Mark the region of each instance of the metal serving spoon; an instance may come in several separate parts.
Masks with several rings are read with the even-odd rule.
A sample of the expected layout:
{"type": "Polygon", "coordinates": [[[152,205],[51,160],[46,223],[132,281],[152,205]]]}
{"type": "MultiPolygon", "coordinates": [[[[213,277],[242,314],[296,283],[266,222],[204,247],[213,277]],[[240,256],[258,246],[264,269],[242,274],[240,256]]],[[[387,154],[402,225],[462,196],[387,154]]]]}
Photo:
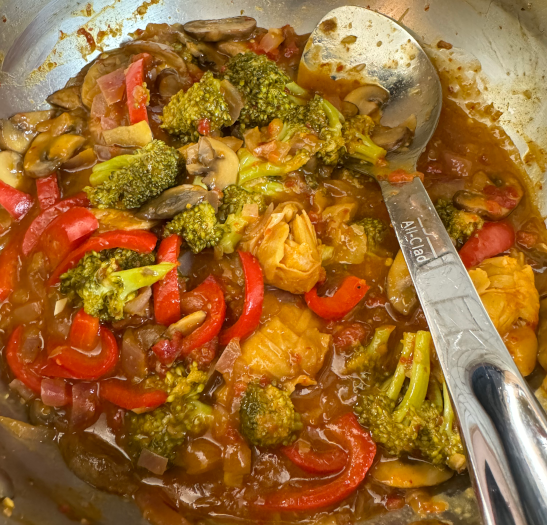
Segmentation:
{"type": "MultiPolygon", "coordinates": [[[[415,177],[411,182],[397,186],[380,180],[384,200],[430,328],[449,391],[458,416],[483,520],[488,525],[547,525],[547,420],[537,401],[519,372],[486,311],[420,179],[415,177]]],[[[435,130],[440,113],[442,94],[438,76],[427,55],[412,35],[390,18],[362,7],[346,6],[330,11],[313,31],[304,51],[299,72],[299,82],[305,87],[314,74],[323,75],[324,81],[372,83],[384,87],[391,96],[381,121],[387,125],[398,125],[413,114],[418,118],[414,140],[408,149],[388,155],[389,170],[404,169],[411,173],[415,171],[418,158],[435,130]]],[[[380,175],[380,171],[352,165],[370,175],[380,175]]]]}

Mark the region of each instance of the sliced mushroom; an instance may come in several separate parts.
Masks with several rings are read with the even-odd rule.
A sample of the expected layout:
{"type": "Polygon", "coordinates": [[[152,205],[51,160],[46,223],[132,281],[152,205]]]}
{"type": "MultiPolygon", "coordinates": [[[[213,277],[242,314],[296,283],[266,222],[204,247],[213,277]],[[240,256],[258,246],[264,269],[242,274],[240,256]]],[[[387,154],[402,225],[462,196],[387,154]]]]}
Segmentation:
{"type": "Polygon", "coordinates": [[[354,103],[346,101],[343,101],[341,111],[345,118],[350,118],[360,113],[358,108],[354,103]]]}
{"type": "Polygon", "coordinates": [[[199,61],[202,66],[214,65],[217,70],[219,70],[226,64],[227,60],[226,56],[225,56],[220,53],[210,44],[206,42],[201,42],[194,39],[186,32],[183,31],[178,34],[181,41],[186,45],[189,52],[199,61]]]}
{"type": "Polygon", "coordinates": [[[69,132],[73,132],[77,134],[80,134],[84,126],[84,121],[83,116],[76,113],[65,112],[55,118],[48,120],[42,122],[36,126],[36,130],[40,133],[46,132],[50,132],[52,136],[58,136],[69,132]]]}
{"type": "Polygon", "coordinates": [[[55,110],[46,110],[44,111],[40,111],[20,113],[16,114],[10,119],[12,123],[16,125],[20,129],[24,131],[28,131],[35,132],[37,127],[40,123],[51,119],[55,116],[56,112],[55,110]]]}
{"type": "Polygon", "coordinates": [[[190,207],[200,203],[207,198],[208,191],[196,185],[184,184],[167,190],[157,197],[148,202],[137,212],[136,216],[140,219],[153,220],[166,219],[170,219],[190,207]]]}
{"type": "Polygon", "coordinates": [[[140,40],[136,40],[125,43],[121,47],[122,50],[134,53],[141,53],[146,52],[163,61],[169,66],[176,69],[180,74],[187,75],[187,67],[185,61],[175,52],[171,46],[155,42],[140,40]]]}
{"type": "Polygon", "coordinates": [[[0,151],[0,180],[5,183],[14,188],[18,188],[22,185],[23,179],[23,163],[21,155],[13,151],[0,151]]]}
{"type": "Polygon", "coordinates": [[[377,85],[372,84],[368,84],[355,89],[348,94],[344,99],[344,101],[355,105],[358,109],[359,114],[364,115],[370,115],[375,111],[381,108],[389,99],[389,93],[383,88],[377,85]]]}
{"type": "Polygon", "coordinates": [[[89,148],[85,149],[69,160],[62,165],[62,169],[70,173],[92,168],[97,162],[97,156],[93,148],[89,148]]]}
{"type": "Polygon", "coordinates": [[[4,119],[0,121],[0,148],[10,150],[20,154],[24,154],[28,148],[34,137],[35,133],[29,131],[26,132],[15,126],[10,120],[4,119]]]}
{"type": "Polygon", "coordinates": [[[74,110],[83,106],[80,96],[81,88],[80,86],[70,86],[60,89],[52,94],[46,99],[48,103],[54,106],[57,106],[66,110],[74,110]]]}
{"type": "Polygon", "coordinates": [[[231,41],[227,42],[223,42],[218,44],[217,49],[222,53],[227,55],[231,57],[235,56],[241,53],[245,53],[249,50],[249,46],[248,42],[234,42],[231,41]]]}
{"type": "Polygon", "coordinates": [[[244,106],[244,101],[238,89],[234,86],[227,80],[222,80],[220,85],[220,89],[225,99],[228,106],[231,119],[230,125],[232,125],[236,122],[240,115],[241,111],[244,106]]]}
{"type": "Polygon", "coordinates": [[[246,16],[238,16],[236,17],[212,20],[202,20],[192,21],[184,24],[184,30],[198,40],[209,42],[218,42],[230,39],[238,38],[243,39],[247,37],[253,32],[256,27],[256,19],[246,16]]]}
{"type": "Polygon", "coordinates": [[[70,134],[66,134],[56,137],[49,132],[39,134],[33,141],[24,158],[24,167],[25,173],[34,178],[39,178],[47,176],[58,168],[62,164],[69,160],[84,143],[85,139],[81,136],[70,134]]]}
{"type": "Polygon", "coordinates": [[[186,168],[189,174],[194,175],[205,175],[201,182],[207,185],[210,189],[223,190],[226,186],[237,183],[239,167],[239,161],[237,156],[233,150],[226,144],[218,140],[208,137],[200,137],[198,144],[193,145],[188,148],[186,152],[187,164],[186,168]]]}
{"type": "Polygon", "coordinates": [[[391,304],[396,311],[404,315],[409,315],[418,304],[418,297],[414,286],[405,260],[402,251],[399,250],[388,273],[387,282],[387,292],[388,298],[391,304]]]}
{"type": "Polygon", "coordinates": [[[413,133],[407,126],[399,126],[392,128],[381,126],[376,126],[372,134],[371,138],[375,144],[389,152],[394,151],[400,148],[409,146],[413,138],[413,133]]]}
{"type": "Polygon", "coordinates": [[[116,230],[132,231],[137,230],[149,230],[157,225],[157,221],[146,220],[136,217],[134,213],[125,210],[92,208],[90,211],[93,213],[99,222],[99,227],[98,232],[102,232],[116,230]]]}
{"type": "Polygon", "coordinates": [[[183,335],[188,335],[198,327],[204,322],[207,316],[206,312],[199,310],[188,315],[184,317],[178,321],[170,325],[167,330],[165,334],[167,337],[171,337],[176,333],[174,332],[179,332],[183,335]]]}
{"type": "Polygon", "coordinates": [[[156,82],[157,90],[161,97],[170,98],[187,87],[187,83],[184,80],[174,68],[164,68],[158,75],[156,82]]]}
{"type": "Polygon", "coordinates": [[[473,190],[461,190],[456,193],[453,198],[454,206],[460,209],[475,213],[483,218],[494,221],[500,220],[508,216],[516,207],[520,202],[524,194],[524,190],[521,184],[515,177],[508,173],[504,173],[496,175],[488,175],[482,171],[476,173],[473,177],[472,186],[473,190]]]}
{"type": "Polygon", "coordinates": [[[438,485],[448,480],[454,475],[454,471],[448,468],[439,468],[429,463],[423,461],[392,459],[381,461],[374,466],[370,471],[371,476],[377,481],[387,486],[407,489],[411,488],[430,487],[438,485]]]}

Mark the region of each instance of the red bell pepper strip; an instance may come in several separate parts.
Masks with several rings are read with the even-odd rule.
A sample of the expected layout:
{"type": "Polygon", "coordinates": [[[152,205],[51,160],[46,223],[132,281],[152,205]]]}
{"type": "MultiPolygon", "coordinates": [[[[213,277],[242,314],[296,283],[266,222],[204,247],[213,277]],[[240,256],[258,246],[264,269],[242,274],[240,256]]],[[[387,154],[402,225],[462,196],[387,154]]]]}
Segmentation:
{"type": "Polygon", "coordinates": [[[99,395],[101,399],[108,401],[118,406],[127,410],[132,410],[153,409],[165,403],[168,397],[167,393],[161,390],[148,390],[138,386],[133,385],[128,381],[117,379],[107,379],[100,383],[99,395]]]}
{"type": "MultiPolygon", "coordinates": [[[[156,322],[163,325],[168,326],[178,321],[181,317],[180,295],[178,281],[178,273],[175,267],[163,279],[152,286],[154,305],[154,311],[156,322]]],[[[180,236],[173,234],[162,241],[159,246],[157,253],[157,263],[165,262],[177,263],[180,252],[182,240],[180,236]]]]}
{"type": "Polygon", "coordinates": [[[11,241],[7,245],[0,253],[0,303],[6,300],[12,292],[18,280],[18,273],[20,265],[19,252],[19,245],[15,241],[11,241]]]}
{"type": "Polygon", "coordinates": [[[233,326],[223,331],[220,335],[220,344],[226,345],[234,338],[242,339],[251,334],[258,326],[261,319],[264,294],[264,285],[262,269],[256,257],[249,253],[237,250],[242,263],[245,279],[245,300],[242,314],[233,326]]]}
{"type": "MultiPolygon", "coordinates": [[[[60,375],[57,377],[65,377],[75,379],[92,380],[96,380],[113,371],[117,364],[119,357],[118,346],[115,338],[112,332],[103,326],[100,330],[101,350],[98,355],[89,355],[66,345],[57,348],[49,357],[51,361],[66,370],[66,375],[60,375]]],[[[54,376],[53,370],[46,365],[42,371],[43,375],[50,375],[54,376]]]]}
{"type": "Polygon", "coordinates": [[[354,414],[349,413],[340,417],[327,427],[342,445],[347,449],[348,459],[345,468],[337,478],[322,486],[313,486],[309,488],[295,489],[288,491],[280,491],[263,496],[256,501],[255,505],[274,511],[303,511],[319,509],[335,504],[347,497],[355,490],[364,479],[373,461],[376,451],[376,446],[368,432],[360,426],[354,414]]]}
{"type": "Polygon", "coordinates": [[[85,207],[89,206],[89,201],[87,195],[82,192],[63,200],[55,204],[39,214],[33,221],[28,228],[23,239],[22,246],[22,251],[23,255],[28,256],[34,250],[47,226],[56,218],[70,209],[77,206],[85,207]]]}
{"type": "Polygon", "coordinates": [[[207,316],[203,324],[193,331],[192,333],[185,337],[181,333],[176,331],[171,339],[161,338],[152,348],[160,362],[164,364],[171,364],[181,355],[186,356],[195,349],[200,347],[206,344],[219,334],[225,317],[226,306],[222,290],[214,277],[211,275],[204,280],[200,285],[190,292],[186,293],[185,296],[201,306],[198,308],[207,311],[207,316]]]}
{"type": "Polygon", "coordinates": [[[50,277],[49,284],[53,285],[57,283],[61,275],[75,266],[83,258],[85,254],[91,251],[97,252],[108,249],[117,248],[124,248],[143,253],[149,253],[154,250],[157,242],[157,238],[154,234],[147,231],[139,230],[132,231],[116,230],[103,233],[90,238],[76,249],[65,257],[50,277]]]}
{"type": "Polygon", "coordinates": [[[311,449],[312,448],[304,449],[300,447],[298,441],[290,446],[282,447],[283,454],[304,471],[315,474],[326,474],[340,472],[346,466],[348,459],[348,454],[338,448],[333,448],[323,452],[318,452],[311,449]]]}
{"type": "Polygon", "coordinates": [[[40,396],[41,390],[41,386],[42,376],[35,371],[32,366],[24,362],[21,356],[21,350],[23,342],[23,326],[18,326],[12,333],[9,339],[5,353],[7,363],[15,377],[21,381],[26,386],[40,396]]]}
{"type": "Polygon", "coordinates": [[[40,209],[43,211],[56,204],[60,201],[60,191],[57,179],[57,174],[56,172],[44,178],[36,179],[36,184],[38,200],[40,205],[40,209]]]}
{"type": "Polygon", "coordinates": [[[100,326],[99,319],[86,313],[82,307],[75,315],[71,326],[69,338],[71,346],[77,349],[88,351],[95,349],[99,342],[99,336],[100,326]]]}
{"type": "Polygon", "coordinates": [[[507,250],[513,246],[515,242],[515,233],[513,228],[508,224],[501,222],[486,222],[482,228],[473,234],[460,250],[459,254],[464,265],[468,268],[476,266],[486,259],[497,255],[507,250]]]}
{"type": "Polygon", "coordinates": [[[317,286],[305,294],[304,298],[309,308],[324,319],[331,320],[341,319],[353,309],[366,294],[370,288],[365,281],[354,276],[347,276],[343,282],[332,297],[319,297],[317,293],[317,286]]]}
{"type": "Polygon", "coordinates": [[[131,64],[125,72],[126,82],[127,100],[130,122],[132,124],[136,124],[142,121],[148,122],[147,105],[149,98],[149,94],[144,81],[144,59],[139,59],[131,64]]]}
{"type": "Polygon", "coordinates": [[[80,245],[94,232],[98,229],[99,223],[94,214],[86,208],[79,207],[75,207],[70,209],[52,221],[45,231],[40,240],[40,245],[42,250],[48,258],[52,267],[56,267],[66,256],[80,245]]]}
{"type": "Polygon", "coordinates": [[[4,182],[0,180],[0,203],[8,212],[13,219],[18,220],[22,219],[28,212],[32,206],[34,201],[32,197],[29,195],[12,187],[4,182]]]}

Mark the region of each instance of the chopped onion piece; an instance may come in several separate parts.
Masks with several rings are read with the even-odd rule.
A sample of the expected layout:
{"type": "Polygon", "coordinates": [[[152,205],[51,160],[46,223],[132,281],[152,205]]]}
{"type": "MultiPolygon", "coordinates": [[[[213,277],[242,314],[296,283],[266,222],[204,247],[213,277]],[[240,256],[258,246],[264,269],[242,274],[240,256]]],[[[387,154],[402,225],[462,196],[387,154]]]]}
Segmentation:
{"type": "Polygon", "coordinates": [[[241,355],[241,349],[240,345],[239,338],[233,338],[228,344],[224,350],[216,364],[215,369],[222,374],[231,374],[234,365],[236,361],[241,355]]]}
{"type": "Polygon", "coordinates": [[[44,405],[52,407],[61,407],[68,404],[69,400],[66,381],[60,378],[43,378],[41,384],[41,398],[44,405]]]}
{"type": "Polygon", "coordinates": [[[139,343],[135,336],[133,328],[128,328],[124,334],[120,352],[121,366],[127,377],[131,380],[139,379],[142,380],[146,376],[147,370],[147,363],[145,350],[139,343]]]}
{"type": "Polygon", "coordinates": [[[72,390],[72,408],[70,422],[72,427],[86,428],[91,424],[96,412],[97,404],[97,397],[98,387],[97,383],[80,382],[73,385],[72,390]]]}
{"type": "Polygon", "coordinates": [[[124,69],[120,68],[97,79],[97,83],[108,105],[111,105],[122,100],[125,89],[125,78],[124,69]]]}
{"type": "Polygon", "coordinates": [[[278,47],[285,39],[282,30],[278,28],[270,28],[268,32],[264,35],[260,41],[259,47],[265,52],[269,53],[278,47]]]}
{"type": "Polygon", "coordinates": [[[140,467],[144,468],[157,475],[161,475],[167,470],[168,459],[164,457],[154,453],[147,449],[142,449],[137,465],[140,467]]]}
{"type": "Polygon", "coordinates": [[[152,288],[149,286],[141,289],[136,297],[127,303],[124,308],[124,312],[125,312],[131,315],[136,315],[141,317],[146,316],[152,294],[152,288]]]}
{"type": "Polygon", "coordinates": [[[57,300],[55,304],[54,311],[54,316],[56,316],[60,314],[65,308],[67,304],[68,300],[69,299],[65,297],[65,298],[57,300]]]}

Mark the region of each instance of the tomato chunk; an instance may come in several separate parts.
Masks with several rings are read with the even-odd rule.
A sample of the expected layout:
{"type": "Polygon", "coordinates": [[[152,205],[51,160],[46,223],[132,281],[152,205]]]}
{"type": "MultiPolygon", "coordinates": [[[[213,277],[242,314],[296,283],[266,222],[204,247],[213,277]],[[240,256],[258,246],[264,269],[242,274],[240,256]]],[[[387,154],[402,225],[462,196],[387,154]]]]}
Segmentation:
{"type": "Polygon", "coordinates": [[[513,246],[515,242],[515,233],[513,228],[508,224],[501,222],[491,222],[485,223],[482,228],[473,234],[471,238],[464,244],[459,253],[463,263],[468,268],[476,266],[486,259],[497,255],[507,250],[513,246]]]}

